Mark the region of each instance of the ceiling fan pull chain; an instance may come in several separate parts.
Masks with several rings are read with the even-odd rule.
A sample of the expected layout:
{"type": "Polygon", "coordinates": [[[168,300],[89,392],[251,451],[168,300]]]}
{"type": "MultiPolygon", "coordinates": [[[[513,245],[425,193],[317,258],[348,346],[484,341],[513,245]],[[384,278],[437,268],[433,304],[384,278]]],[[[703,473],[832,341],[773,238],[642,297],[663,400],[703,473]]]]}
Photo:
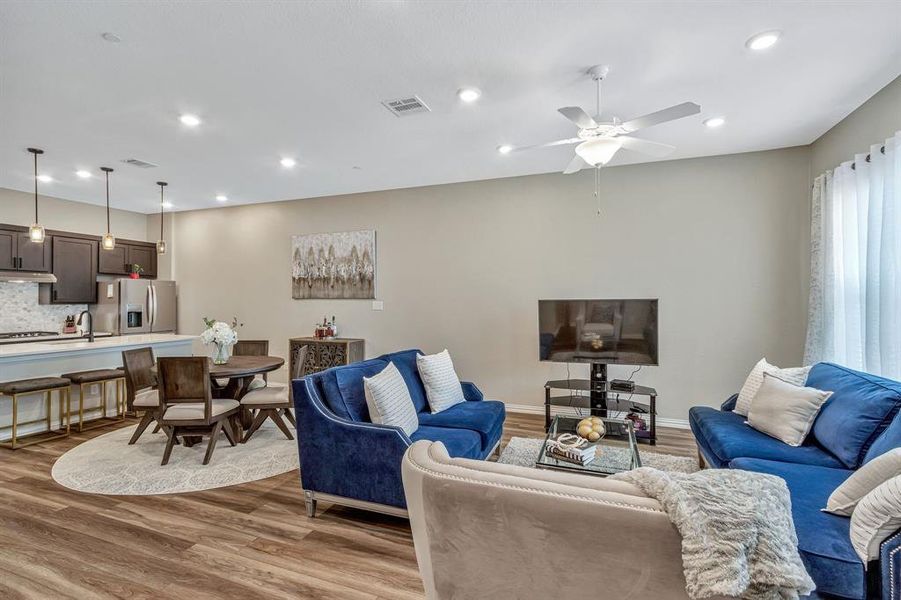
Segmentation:
{"type": "Polygon", "coordinates": [[[597,203],[597,216],[601,216],[601,203],[599,191],[600,179],[600,173],[601,167],[599,166],[595,168],[595,189],[594,193],[597,203]]]}

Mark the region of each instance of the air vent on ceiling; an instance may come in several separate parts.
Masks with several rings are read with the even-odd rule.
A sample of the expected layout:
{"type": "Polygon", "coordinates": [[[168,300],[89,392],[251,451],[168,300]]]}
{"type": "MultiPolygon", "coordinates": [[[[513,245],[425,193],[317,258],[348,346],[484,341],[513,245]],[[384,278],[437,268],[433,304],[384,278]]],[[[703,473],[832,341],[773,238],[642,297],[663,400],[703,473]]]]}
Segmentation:
{"type": "Polygon", "coordinates": [[[132,158],[127,159],[123,159],[121,162],[137,167],[142,168],[153,168],[158,167],[158,165],[148,162],[132,158]]]}
{"type": "Polygon", "coordinates": [[[430,112],[429,107],[416,95],[408,97],[386,100],[381,103],[396,116],[400,117],[425,112],[430,112]]]}

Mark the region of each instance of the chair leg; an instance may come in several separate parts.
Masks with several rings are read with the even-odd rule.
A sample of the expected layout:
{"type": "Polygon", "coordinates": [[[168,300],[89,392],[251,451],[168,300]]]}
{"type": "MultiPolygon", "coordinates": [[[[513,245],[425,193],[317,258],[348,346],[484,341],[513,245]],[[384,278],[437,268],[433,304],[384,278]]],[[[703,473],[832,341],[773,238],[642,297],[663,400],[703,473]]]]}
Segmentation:
{"type": "Polygon", "coordinates": [[[311,518],[315,518],[317,505],[317,501],[314,496],[313,493],[309,491],[305,491],[305,501],[307,516],[311,518]]]}
{"type": "Polygon", "coordinates": [[[297,427],[295,418],[290,408],[285,408],[284,411],[285,416],[291,424],[295,429],[295,431],[297,427]]]}
{"type": "Polygon", "coordinates": [[[245,433],[243,437],[242,443],[246,443],[250,438],[255,431],[260,427],[267,417],[266,410],[259,410],[250,427],[245,433]]]}
{"type": "Polygon", "coordinates": [[[167,443],[165,448],[161,466],[164,466],[168,464],[169,460],[176,437],[176,432],[174,428],[171,428],[171,430],[167,432],[168,436],[167,443]]]}
{"type": "Polygon", "coordinates": [[[214,422],[204,459],[202,465],[208,465],[214,450],[220,433],[222,428],[222,420],[214,422]]]}
{"type": "Polygon", "coordinates": [[[283,420],[280,414],[280,409],[278,410],[273,409],[269,411],[269,416],[290,441],[294,439],[294,438],[285,422],[283,420]]]}
{"type": "Polygon", "coordinates": [[[136,443],[136,442],[154,419],[153,411],[146,411],[143,416],[133,435],[127,445],[132,445],[136,443]]]}
{"type": "Polygon", "coordinates": [[[230,418],[223,419],[223,431],[227,439],[233,448],[236,444],[235,434],[233,430],[232,423],[230,418]]]}

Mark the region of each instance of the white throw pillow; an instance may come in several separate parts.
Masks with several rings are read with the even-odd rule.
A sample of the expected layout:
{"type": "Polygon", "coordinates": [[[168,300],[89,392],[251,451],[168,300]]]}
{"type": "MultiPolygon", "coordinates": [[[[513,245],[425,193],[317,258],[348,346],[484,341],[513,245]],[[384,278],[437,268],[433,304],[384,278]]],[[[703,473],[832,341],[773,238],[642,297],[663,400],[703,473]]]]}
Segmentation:
{"type": "Polygon", "coordinates": [[[443,352],[432,355],[417,355],[417,367],[424,385],[431,413],[436,414],[466,400],[460,383],[447,348],[443,352]]]}
{"type": "Polygon", "coordinates": [[[824,391],[813,388],[794,385],[768,373],[764,373],[763,382],[751,404],[747,422],[753,428],[792,446],[800,446],[808,434],[823,403],[832,395],[832,391],[824,391]]]}
{"type": "Polygon", "coordinates": [[[784,381],[800,386],[805,385],[811,366],[792,368],[780,368],[767,362],[766,358],[762,358],[753,368],[743,385],[739,393],[734,410],[735,413],[744,416],[748,415],[752,401],[763,382],[763,373],[769,373],[775,375],[784,381]]]}
{"type": "Polygon", "coordinates": [[[825,511],[842,516],[850,516],[861,499],[874,489],[886,481],[901,474],[901,448],[894,448],[863,465],[830,494],[825,511]]]}
{"type": "Polygon", "coordinates": [[[387,367],[377,374],[368,378],[363,378],[365,396],[371,419],[373,423],[400,427],[408,436],[415,432],[419,426],[417,413],[405,381],[394,363],[389,363],[387,367]]]}
{"type": "Polygon", "coordinates": [[[880,544],[901,527],[901,474],[884,482],[861,499],[851,515],[850,538],[855,551],[864,563],[879,558],[880,544]]]}

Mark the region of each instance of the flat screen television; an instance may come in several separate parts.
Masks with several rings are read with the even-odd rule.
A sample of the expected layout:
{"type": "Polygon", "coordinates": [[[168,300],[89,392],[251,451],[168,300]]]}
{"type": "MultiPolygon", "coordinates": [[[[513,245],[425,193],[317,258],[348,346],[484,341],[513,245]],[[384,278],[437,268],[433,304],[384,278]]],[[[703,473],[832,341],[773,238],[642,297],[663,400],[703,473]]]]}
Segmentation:
{"type": "Polygon", "coordinates": [[[541,361],[572,363],[590,363],[636,365],[658,365],[658,299],[558,299],[553,300],[539,300],[539,357],[541,361]]]}

